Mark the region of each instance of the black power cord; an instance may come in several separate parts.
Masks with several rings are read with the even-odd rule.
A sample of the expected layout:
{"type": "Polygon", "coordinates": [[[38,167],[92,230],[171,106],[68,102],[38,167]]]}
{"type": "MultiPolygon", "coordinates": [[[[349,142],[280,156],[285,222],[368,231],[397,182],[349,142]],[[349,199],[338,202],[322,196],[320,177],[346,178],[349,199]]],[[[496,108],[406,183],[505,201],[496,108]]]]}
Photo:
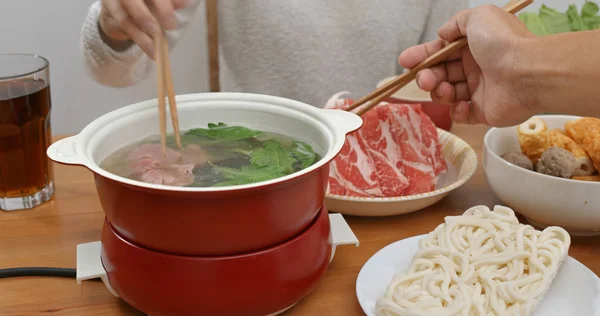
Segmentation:
{"type": "Polygon", "coordinates": [[[39,267],[23,267],[21,268],[14,268],[0,269],[0,279],[4,278],[34,276],[53,277],[76,278],[76,269],[68,268],[39,267]]]}

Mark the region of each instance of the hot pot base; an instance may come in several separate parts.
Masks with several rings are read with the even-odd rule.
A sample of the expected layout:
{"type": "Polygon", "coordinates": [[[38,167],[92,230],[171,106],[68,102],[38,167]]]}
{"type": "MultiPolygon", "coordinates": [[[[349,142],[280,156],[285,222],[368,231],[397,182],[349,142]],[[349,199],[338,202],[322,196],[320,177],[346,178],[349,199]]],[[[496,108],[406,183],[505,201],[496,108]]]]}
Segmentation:
{"type": "Polygon", "coordinates": [[[330,261],[332,248],[331,229],[327,209],[323,208],[310,227],[293,239],[271,248],[238,256],[204,257],[178,256],[157,252],[140,247],[130,242],[116,232],[109,221],[105,222],[102,238],[101,260],[108,277],[108,281],[116,293],[125,301],[136,309],[153,316],[206,315],[254,315],[261,316],[279,313],[293,305],[311,292],[321,279],[330,261]]]}

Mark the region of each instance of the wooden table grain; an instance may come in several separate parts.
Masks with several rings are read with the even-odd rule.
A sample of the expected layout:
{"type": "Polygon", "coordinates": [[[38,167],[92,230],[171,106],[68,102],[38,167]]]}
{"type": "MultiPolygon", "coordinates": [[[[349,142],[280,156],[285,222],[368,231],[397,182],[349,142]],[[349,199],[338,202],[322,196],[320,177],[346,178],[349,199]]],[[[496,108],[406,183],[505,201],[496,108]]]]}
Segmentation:
{"type": "MultiPolygon", "coordinates": [[[[76,267],[76,244],[99,240],[104,216],[94,185],[92,174],[84,168],[55,164],[55,180],[56,194],[52,201],[33,210],[9,212],[0,212],[0,268],[35,266],[76,267]]],[[[392,217],[375,218],[345,217],[360,241],[360,247],[340,246],[322,281],[312,293],[283,315],[289,316],[294,315],[364,315],[358,303],[355,293],[355,282],[362,265],[381,248],[395,241],[431,231],[448,215],[460,214],[469,207],[481,204],[492,206],[499,203],[487,184],[480,163],[478,170],[471,180],[435,205],[415,213],[392,217]]],[[[74,279],[43,277],[21,277],[23,278],[0,279],[0,316],[57,315],[142,315],[121,300],[113,297],[101,282],[84,282],[79,286],[74,279]]],[[[600,238],[574,238],[569,254],[600,275],[600,238]]],[[[481,157],[483,136],[487,128],[483,126],[459,126],[454,127],[452,132],[467,141],[481,157]]]]}

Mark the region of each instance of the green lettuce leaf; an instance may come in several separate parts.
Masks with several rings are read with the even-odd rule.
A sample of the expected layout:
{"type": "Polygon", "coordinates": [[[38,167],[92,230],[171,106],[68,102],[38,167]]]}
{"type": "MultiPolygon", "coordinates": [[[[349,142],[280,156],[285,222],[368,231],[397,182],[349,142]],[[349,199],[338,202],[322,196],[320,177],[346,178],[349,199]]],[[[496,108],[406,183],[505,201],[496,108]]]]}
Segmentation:
{"type": "Polygon", "coordinates": [[[571,4],[565,13],[562,13],[545,5],[541,6],[538,14],[531,12],[524,12],[519,14],[519,18],[531,32],[538,36],[541,36],[566,32],[577,31],[582,31],[600,29],[600,16],[598,16],[600,8],[597,3],[587,0],[581,9],[581,13],[578,12],[576,5],[571,4]]]}
{"type": "Polygon", "coordinates": [[[554,34],[566,32],[571,32],[571,25],[567,14],[563,13],[551,8],[547,7],[546,5],[542,5],[539,11],[539,15],[549,33],[554,34]]]}
{"type": "Polygon", "coordinates": [[[600,28],[600,16],[598,16],[600,9],[598,5],[594,2],[588,1],[583,6],[581,10],[581,17],[583,24],[583,30],[592,30],[600,28]]]}
{"type": "Polygon", "coordinates": [[[581,16],[582,18],[586,18],[595,17],[600,12],[600,8],[597,3],[590,1],[586,1],[586,2],[582,7],[581,12],[581,16]]]}
{"type": "Polygon", "coordinates": [[[540,17],[536,13],[532,12],[524,12],[519,14],[519,18],[526,26],[529,31],[538,36],[542,36],[549,35],[549,33],[540,17]]]}
{"type": "Polygon", "coordinates": [[[576,6],[571,4],[570,6],[569,4],[566,14],[568,16],[572,31],[581,31],[586,29],[586,24],[585,26],[582,18],[579,14],[576,6]]]}

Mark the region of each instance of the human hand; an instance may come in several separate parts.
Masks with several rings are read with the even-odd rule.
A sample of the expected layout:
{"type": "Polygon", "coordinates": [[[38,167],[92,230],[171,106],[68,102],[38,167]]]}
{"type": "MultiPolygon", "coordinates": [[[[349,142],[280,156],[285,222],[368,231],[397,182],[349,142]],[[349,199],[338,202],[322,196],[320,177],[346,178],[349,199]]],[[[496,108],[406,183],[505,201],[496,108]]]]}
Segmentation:
{"type": "Polygon", "coordinates": [[[101,0],[101,11],[99,19],[99,24],[100,30],[114,43],[136,43],[150,58],[154,58],[154,48],[153,39],[155,35],[163,29],[170,30],[177,27],[177,21],[175,15],[175,11],[188,5],[190,0],[101,0]]]}
{"type": "Polygon", "coordinates": [[[451,104],[451,115],[453,120],[459,123],[484,124],[500,127],[519,124],[535,113],[534,97],[527,95],[527,90],[521,89],[519,82],[518,65],[522,63],[519,44],[523,39],[534,36],[518,18],[495,6],[487,5],[460,12],[438,30],[440,39],[409,48],[400,55],[399,62],[401,66],[410,69],[448,44],[466,35],[469,44],[452,56],[444,63],[418,72],[416,80],[420,88],[431,93],[432,99],[436,102],[451,104]]]}

